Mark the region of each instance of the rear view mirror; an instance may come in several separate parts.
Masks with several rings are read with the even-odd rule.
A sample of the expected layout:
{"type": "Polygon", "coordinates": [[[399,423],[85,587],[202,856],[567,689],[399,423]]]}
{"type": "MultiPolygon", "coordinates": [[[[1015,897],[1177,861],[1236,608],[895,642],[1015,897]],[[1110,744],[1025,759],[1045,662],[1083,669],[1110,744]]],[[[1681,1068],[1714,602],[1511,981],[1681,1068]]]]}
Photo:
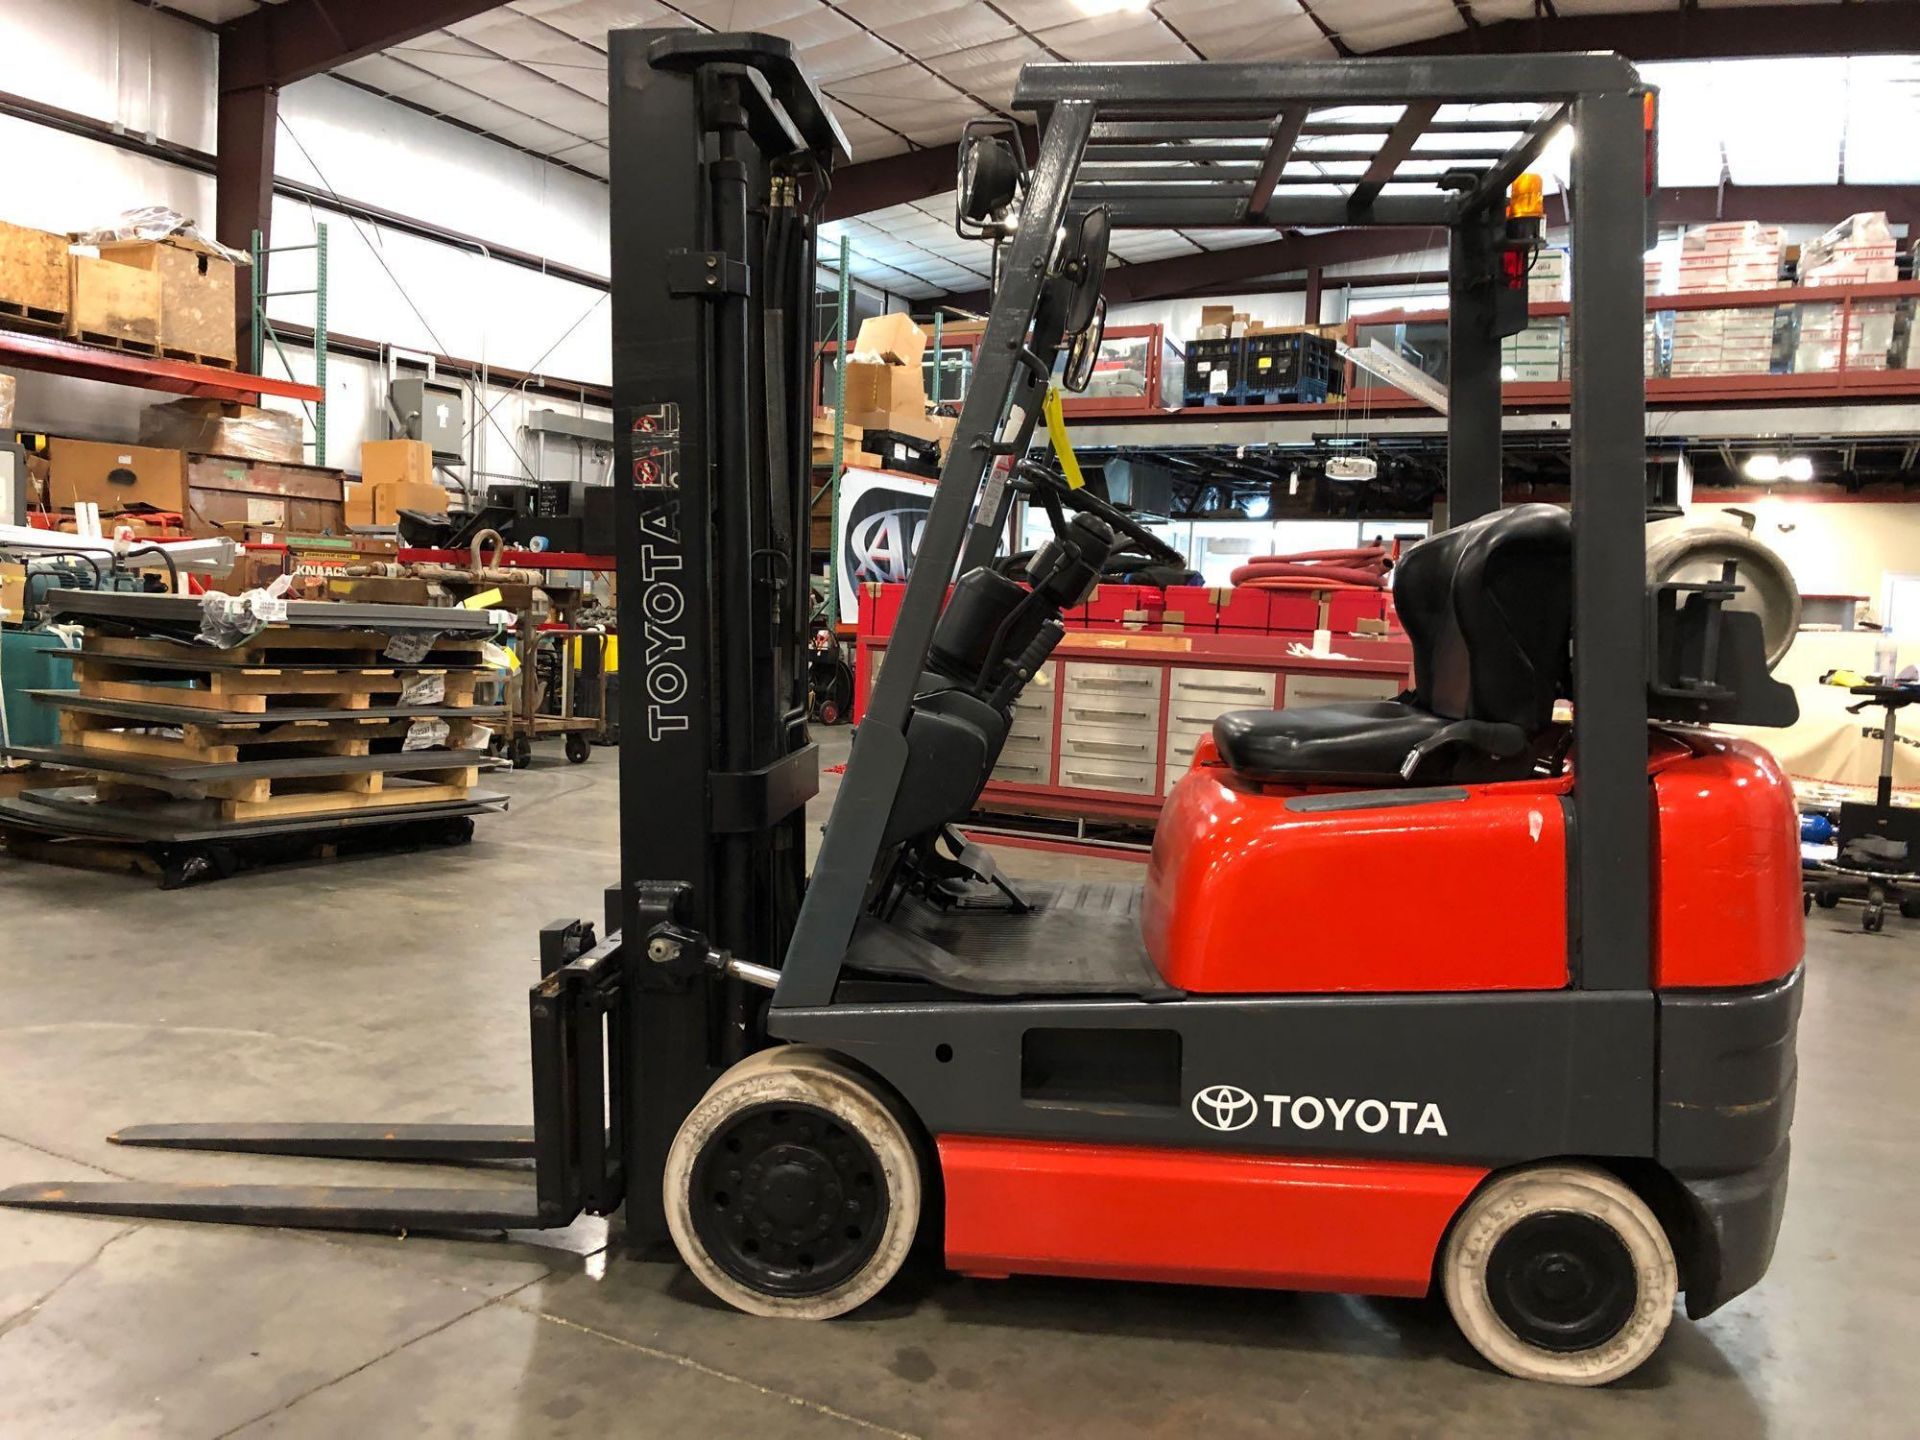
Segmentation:
{"type": "Polygon", "coordinates": [[[1082,334],[1095,319],[1096,309],[1104,317],[1100,293],[1108,258],[1112,225],[1110,211],[1103,205],[1088,211],[1081,217],[1078,230],[1061,268],[1074,286],[1067,305],[1065,333],[1074,337],[1082,334]]]}
{"type": "Polygon", "coordinates": [[[1019,132],[1010,122],[988,119],[970,121],[963,133],[958,151],[956,186],[956,232],[967,238],[1001,238],[1017,225],[1017,203],[1026,181],[1026,167],[1019,132]]]}
{"type": "Polygon", "coordinates": [[[1090,314],[1085,324],[1073,335],[1067,357],[1062,382],[1064,388],[1073,393],[1084,393],[1091,382],[1104,337],[1106,302],[1095,290],[1090,314]]]}

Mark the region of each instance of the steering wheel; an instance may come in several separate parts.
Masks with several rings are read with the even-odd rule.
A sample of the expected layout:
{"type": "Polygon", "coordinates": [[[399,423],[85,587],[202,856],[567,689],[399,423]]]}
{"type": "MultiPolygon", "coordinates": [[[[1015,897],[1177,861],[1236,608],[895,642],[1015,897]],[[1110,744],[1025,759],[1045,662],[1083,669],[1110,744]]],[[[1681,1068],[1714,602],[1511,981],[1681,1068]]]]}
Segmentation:
{"type": "Polygon", "coordinates": [[[1086,488],[1069,489],[1049,471],[1031,461],[1019,466],[1011,482],[1015,490],[1039,501],[1046,510],[1056,536],[1064,537],[1066,525],[1064,509],[1068,508],[1094,516],[1131,542],[1133,547],[1157,564],[1186,568],[1189,562],[1184,555],[1127,513],[1086,488]]]}

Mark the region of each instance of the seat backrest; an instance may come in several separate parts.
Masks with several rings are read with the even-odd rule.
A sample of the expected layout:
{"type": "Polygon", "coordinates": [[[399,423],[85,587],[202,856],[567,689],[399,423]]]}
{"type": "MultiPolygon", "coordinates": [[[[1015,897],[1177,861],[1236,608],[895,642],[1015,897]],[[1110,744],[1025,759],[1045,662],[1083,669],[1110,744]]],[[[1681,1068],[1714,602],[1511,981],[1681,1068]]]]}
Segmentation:
{"type": "Polygon", "coordinates": [[[1414,648],[1414,700],[1420,707],[1449,719],[1473,719],[1517,725],[1532,735],[1547,726],[1555,700],[1569,692],[1572,590],[1570,514],[1553,505],[1528,503],[1485,516],[1413,546],[1393,573],[1394,606],[1414,648]]]}

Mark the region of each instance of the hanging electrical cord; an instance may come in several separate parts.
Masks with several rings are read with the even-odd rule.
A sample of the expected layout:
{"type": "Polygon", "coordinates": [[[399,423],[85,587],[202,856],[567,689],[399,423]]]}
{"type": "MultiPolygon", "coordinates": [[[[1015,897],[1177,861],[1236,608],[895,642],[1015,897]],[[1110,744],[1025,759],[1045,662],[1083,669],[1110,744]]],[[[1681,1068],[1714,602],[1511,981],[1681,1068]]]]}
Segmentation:
{"type": "MultiPolygon", "coordinates": [[[[421,325],[439,353],[449,354],[448,348],[387,261],[366,227],[353,212],[353,208],[332,185],[282,114],[277,122],[312,170],[320,185],[355,230],[371,255],[394,286],[401,299],[421,325]]],[[[511,437],[493,417],[493,412],[506,397],[505,393],[491,405],[485,408],[473,428],[482,423],[490,423],[526,474],[532,477],[535,472],[511,437]]],[[[527,379],[506,394],[516,393],[528,384],[540,366],[608,297],[603,293],[530,367],[527,379]]]]}

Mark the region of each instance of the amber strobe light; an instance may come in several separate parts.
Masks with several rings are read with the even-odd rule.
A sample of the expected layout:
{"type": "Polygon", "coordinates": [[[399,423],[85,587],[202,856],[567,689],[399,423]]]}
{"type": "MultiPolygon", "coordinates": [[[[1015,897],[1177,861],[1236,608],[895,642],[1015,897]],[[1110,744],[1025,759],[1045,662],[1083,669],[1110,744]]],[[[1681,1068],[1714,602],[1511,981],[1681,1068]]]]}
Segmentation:
{"type": "Polygon", "coordinates": [[[1510,187],[1506,214],[1509,220],[1538,220],[1544,218],[1544,198],[1542,177],[1536,173],[1526,172],[1519,176],[1510,187]]]}

